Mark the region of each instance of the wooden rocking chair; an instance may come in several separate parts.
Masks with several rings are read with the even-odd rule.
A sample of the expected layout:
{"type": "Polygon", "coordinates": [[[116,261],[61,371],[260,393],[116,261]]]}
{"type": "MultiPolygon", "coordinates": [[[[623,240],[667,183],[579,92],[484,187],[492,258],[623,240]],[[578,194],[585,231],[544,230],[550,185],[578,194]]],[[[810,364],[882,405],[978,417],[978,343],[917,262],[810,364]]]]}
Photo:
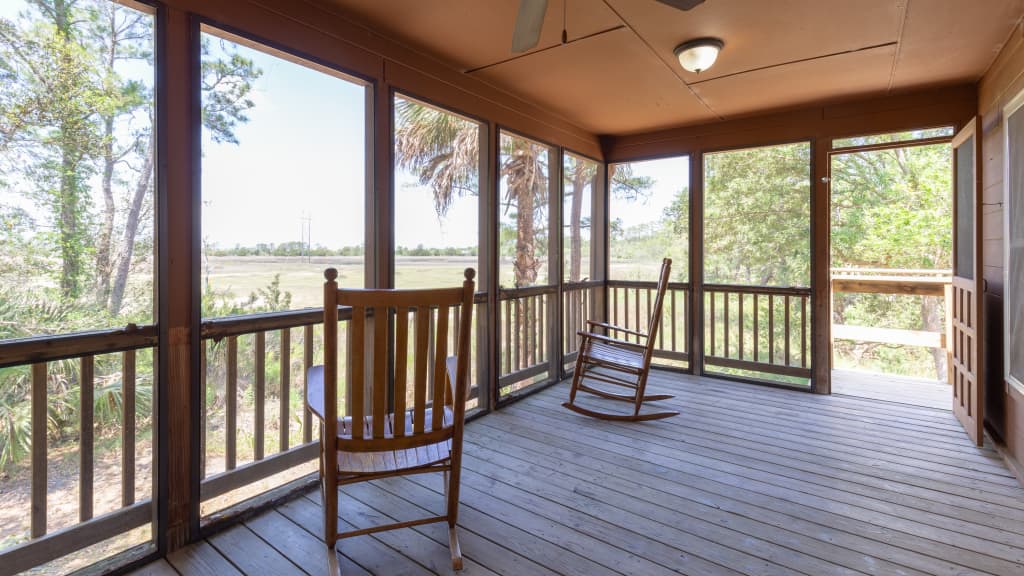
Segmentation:
{"type": "Polygon", "coordinates": [[[641,413],[643,402],[673,398],[668,394],[644,395],[655,343],[661,320],[664,296],[668,285],[672,261],[667,258],[663,260],[648,329],[646,333],[601,322],[586,321],[591,330],[595,328],[606,330],[606,334],[599,334],[592,331],[579,331],[581,338],[569,399],[563,406],[578,413],[597,418],[609,420],[642,421],[660,419],[678,415],[675,411],[641,413]],[[610,413],[580,406],[576,400],[578,391],[584,391],[603,398],[634,403],[633,413],[610,413]],[[631,389],[632,393],[622,394],[593,386],[593,381],[631,389]],[[639,342],[632,342],[611,337],[617,332],[633,335],[639,342]]]}
{"type": "MultiPolygon", "coordinates": [[[[437,522],[448,522],[451,563],[456,571],[463,567],[456,528],[458,509],[465,401],[469,391],[470,342],[474,292],[474,269],[466,269],[462,288],[415,290],[382,290],[338,289],[336,269],[325,270],[324,303],[324,365],[308,369],[307,407],[320,419],[320,481],[324,510],[324,540],[332,552],[338,539],[437,522]],[[432,472],[443,472],[447,509],[442,515],[338,533],[339,486],[368,480],[432,472]],[[347,376],[351,417],[337,418],[339,306],[351,306],[351,318],[347,341],[347,376]],[[453,328],[457,326],[454,355],[448,357],[449,317],[454,316],[453,328]],[[393,313],[396,338],[389,338],[388,325],[393,313]],[[394,341],[393,361],[389,360],[389,341],[394,341]],[[410,328],[409,315],[415,316],[410,328]],[[393,375],[393,389],[388,388],[393,375]]],[[[331,570],[337,572],[337,555],[330,553],[331,570]]]]}

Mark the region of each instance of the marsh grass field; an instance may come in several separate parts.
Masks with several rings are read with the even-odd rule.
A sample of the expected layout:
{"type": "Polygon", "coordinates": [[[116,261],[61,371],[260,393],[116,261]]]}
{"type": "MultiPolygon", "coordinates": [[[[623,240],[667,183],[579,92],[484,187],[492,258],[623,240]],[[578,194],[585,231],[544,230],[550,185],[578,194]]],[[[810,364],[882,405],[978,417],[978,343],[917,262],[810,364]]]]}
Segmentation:
{"type": "MultiPolygon", "coordinates": [[[[202,262],[202,278],[217,292],[230,294],[232,299],[243,302],[251,294],[265,288],[279,275],[280,289],[292,295],[291,308],[321,307],[323,296],[324,269],[333,267],[339,270],[339,287],[364,288],[364,258],[348,256],[312,257],[210,256],[202,262]]],[[[478,268],[477,257],[424,257],[400,256],[395,258],[395,286],[410,288],[452,286],[459,286],[463,279],[463,270],[467,267],[478,268]]]]}

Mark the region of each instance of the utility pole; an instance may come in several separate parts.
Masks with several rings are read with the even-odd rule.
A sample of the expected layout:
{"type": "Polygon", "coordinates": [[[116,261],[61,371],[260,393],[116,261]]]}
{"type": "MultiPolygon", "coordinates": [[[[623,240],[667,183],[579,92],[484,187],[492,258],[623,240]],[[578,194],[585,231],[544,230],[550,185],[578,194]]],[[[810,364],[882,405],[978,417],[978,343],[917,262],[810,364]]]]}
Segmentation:
{"type": "Polygon", "coordinates": [[[302,224],[302,236],[301,241],[304,245],[305,255],[307,259],[307,262],[311,262],[311,222],[312,218],[304,211],[300,219],[302,224]]]}

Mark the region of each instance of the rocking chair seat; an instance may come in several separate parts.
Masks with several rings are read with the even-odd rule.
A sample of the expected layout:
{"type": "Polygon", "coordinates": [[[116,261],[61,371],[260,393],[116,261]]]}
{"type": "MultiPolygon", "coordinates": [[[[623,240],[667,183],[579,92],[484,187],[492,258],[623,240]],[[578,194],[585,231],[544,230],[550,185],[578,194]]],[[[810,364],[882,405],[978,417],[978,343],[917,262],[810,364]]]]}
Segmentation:
{"type": "Polygon", "coordinates": [[[367,452],[338,452],[338,466],[339,478],[351,474],[385,474],[401,470],[407,470],[415,468],[425,468],[449,461],[451,454],[451,440],[446,440],[442,442],[414,448],[367,452]]]}
{"type": "MultiPolygon", "coordinates": [[[[409,448],[390,450],[353,452],[345,451],[338,451],[338,471],[340,475],[355,474],[376,474],[429,466],[446,461],[450,458],[451,442],[449,438],[438,442],[409,448]]],[[[307,397],[310,409],[319,417],[323,419],[323,366],[315,366],[310,368],[308,376],[307,397]]],[[[338,418],[337,438],[344,440],[352,440],[353,421],[351,417],[338,418]]],[[[394,413],[388,413],[385,422],[384,438],[394,438],[394,413]]],[[[363,438],[372,437],[373,415],[363,417],[363,438]]],[[[413,411],[405,411],[405,429],[407,435],[413,431],[413,411]]],[[[444,426],[451,426],[454,418],[453,410],[448,406],[444,406],[444,426]]],[[[424,421],[429,423],[432,419],[432,407],[425,410],[424,421]]]]}
{"type": "Polygon", "coordinates": [[[612,365],[618,368],[639,372],[644,368],[644,357],[642,349],[632,349],[616,342],[612,342],[596,338],[587,338],[585,354],[588,360],[594,363],[612,365]]]}

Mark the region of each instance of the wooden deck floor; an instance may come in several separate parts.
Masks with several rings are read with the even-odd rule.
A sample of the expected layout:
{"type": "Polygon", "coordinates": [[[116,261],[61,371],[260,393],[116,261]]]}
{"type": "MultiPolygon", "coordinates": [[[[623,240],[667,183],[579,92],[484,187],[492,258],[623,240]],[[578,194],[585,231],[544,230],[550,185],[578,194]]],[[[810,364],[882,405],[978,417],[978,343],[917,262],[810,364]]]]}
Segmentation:
{"type": "MultiPolygon", "coordinates": [[[[594,421],[560,408],[568,389],[562,384],[472,422],[467,426],[460,531],[467,575],[716,575],[720,574],[893,575],[1024,574],[1024,492],[992,449],[973,447],[950,412],[843,396],[826,396],[661,373],[653,378],[652,388],[675,392],[676,398],[662,403],[682,411],[680,416],[657,422],[629,424],[594,421]]],[[[319,540],[319,497],[313,492],[177,553],[145,569],[148,574],[323,574],[327,553],[319,540]]],[[[445,530],[436,525],[349,539],[341,544],[344,574],[451,574],[445,530]]],[[[348,528],[442,512],[440,478],[419,477],[345,488],[341,515],[348,528]]]]}
{"type": "Polygon", "coordinates": [[[952,410],[952,389],[948,383],[935,380],[882,374],[851,370],[832,370],[832,393],[846,395],[946,410],[952,410]]]}

